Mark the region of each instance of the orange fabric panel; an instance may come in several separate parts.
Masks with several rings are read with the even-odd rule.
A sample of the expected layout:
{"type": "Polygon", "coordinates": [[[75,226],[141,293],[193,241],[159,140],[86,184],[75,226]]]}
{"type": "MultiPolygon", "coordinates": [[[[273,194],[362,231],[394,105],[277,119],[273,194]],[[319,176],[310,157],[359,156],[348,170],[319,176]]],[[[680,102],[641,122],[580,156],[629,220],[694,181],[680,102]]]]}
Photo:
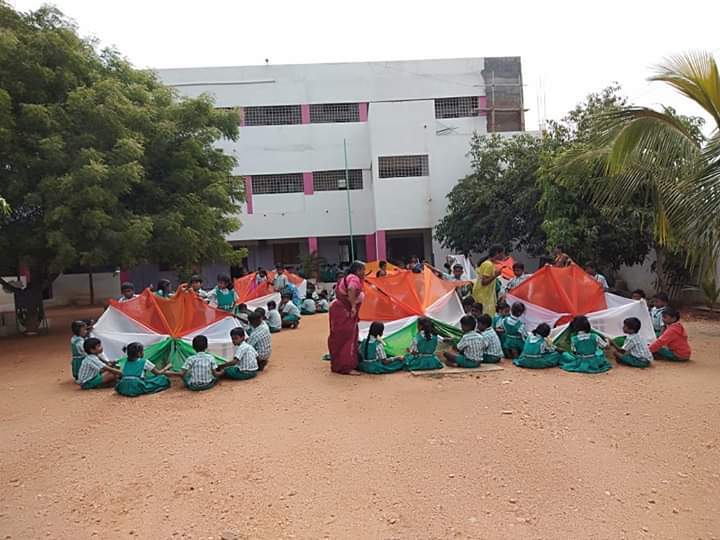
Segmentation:
{"type": "Polygon", "coordinates": [[[513,265],[516,263],[512,257],[508,256],[505,260],[497,262],[495,265],[497,269],[500,269],[502,273],[502,277],[509,280],[515,277],[513,269],[513,265]]]}
{"type": "MultiPolygon", "coordinates": [[[[239,303],[245,303],[251,300],[265,296],[274,292],[272,283],[276,275],[276,271],[268,271],[268,278],[267,282],[258,286],[255,283],[256,273],[254,272],[240,278],[234,279],[234,289],[239,303]]],[[[298,287],[306,280],[302,277],[289,272],[285,272],[289,282],[298,287]]]]}
{"type": "Polygon", "coordinates": [[[359,315],[361,320],[368,321],[390,321],[421,314],[411,307],[390,296],[372,283],[366,282],[364,288],[364,293],[365,297],[361,306],[359,315]]]}
{"type": "Polygon", "coordinates": [[[567,267],[561,268],[546,266],[540,269],[524,282],[512,291],[512,295],[558,313],[569,313],[575,316],[601,310],[607,309],[603,287],[575,263],[567,267]]]}
{"type": "MultiPolygon", "coordinates": [[[[376,272],[379,270],[379,261],[372,261],[365,264],[365,275],[374,277],[376,272]]],[[[387,267],[386,269],[388,273],[393,273],[401,270],[402,269],[388,262],[387,263],[387,267]]]]}

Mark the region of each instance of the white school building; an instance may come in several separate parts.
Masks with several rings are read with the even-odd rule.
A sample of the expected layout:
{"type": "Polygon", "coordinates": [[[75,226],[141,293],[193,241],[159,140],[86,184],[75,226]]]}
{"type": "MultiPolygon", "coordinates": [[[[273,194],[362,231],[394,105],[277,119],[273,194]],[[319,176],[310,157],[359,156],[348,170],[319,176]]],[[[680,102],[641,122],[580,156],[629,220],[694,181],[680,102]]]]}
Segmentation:
{"type": "Polygon", "coordinates": [[[471,172],[468,151],[473,133],[524,131],[522,80],[520,57],[410,61],[172,69],[156,71],[163,82],[185,96],[212,95],[218,108],[238,109],[241,128],[238,141],[221,141],[222,148],[237,158],[236,175],[244,178],[248,198],[241,211],[242,227],[227,238],[234,245],[248,248],[247,269],[276,264],[297,265],[300,257],[314,251],[331,263],[350,261],[350,220],[356,259],[401,261],[412,254],[438,261],[445,253],[433,238],[433,228],[447,211],[447,194],[460,178],[471,172]],[[346,147],[349,184],[349,212],[345,151],[346,147]]]}

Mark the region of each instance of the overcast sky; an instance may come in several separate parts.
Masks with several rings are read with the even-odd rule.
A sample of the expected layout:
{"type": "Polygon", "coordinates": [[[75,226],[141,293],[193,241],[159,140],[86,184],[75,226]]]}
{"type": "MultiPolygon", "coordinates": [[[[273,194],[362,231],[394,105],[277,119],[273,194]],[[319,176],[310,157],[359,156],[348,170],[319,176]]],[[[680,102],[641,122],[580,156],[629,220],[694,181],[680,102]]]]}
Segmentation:
{"type": "MultiPolygon", "coordinates": [[[[355,61],[366,61],[520,55],[523,63],[527,129],[535,129],[542,118],[559,119],[588,93],[617,80],[634,103],[651,106],[670,104],[685,114],[702,114],[660,83],[645,82],[653,67],[662,57],[693,49],[709,50],[720,58],[720,1],[714,0],[615,0],[593,1],[525,0],[486,1],[326,0],[204,0],[58,0],[53,3],[77,22],[81,35],[97,37],[103,45],[114,45],[139,68],[163,68],[262,64],[267,57],[273,64],[355,61]],[[544,95],[545,107],[537,107],[544,95]]],[[[32,10],[46,2],[34,0],[8,0],[20,11],[32,10]]]]}

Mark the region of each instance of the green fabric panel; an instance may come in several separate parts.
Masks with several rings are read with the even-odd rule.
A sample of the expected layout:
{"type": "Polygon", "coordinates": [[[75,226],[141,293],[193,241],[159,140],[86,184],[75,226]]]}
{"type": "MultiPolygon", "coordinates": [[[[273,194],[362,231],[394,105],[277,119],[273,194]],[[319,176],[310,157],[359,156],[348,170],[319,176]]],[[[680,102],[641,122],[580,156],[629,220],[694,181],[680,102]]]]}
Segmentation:
{"type": "MultiPolygon", "coordinates": [[[[153,363],[159,370],[170,363],[172,371],[179,371],[187,358],[195,354],[192,345],[179,338],[166,338],[165,340],[151,345],[144,349],[144,358],[153,363]]],[[[119,366],[123,367],[128,357],[124,356],[118,360],[119,366]]],[[[217,355],[213,354],[219,365],[225,362],[223,358],[217,355]]]]}
{"type": "Polygon", "coordinates": [[[388,357],[399,356],[404,356],[411,344],[417,332],[417,321],[412,321],[411,323],[394,333],[384,337],[385,349],[388,357]]]}

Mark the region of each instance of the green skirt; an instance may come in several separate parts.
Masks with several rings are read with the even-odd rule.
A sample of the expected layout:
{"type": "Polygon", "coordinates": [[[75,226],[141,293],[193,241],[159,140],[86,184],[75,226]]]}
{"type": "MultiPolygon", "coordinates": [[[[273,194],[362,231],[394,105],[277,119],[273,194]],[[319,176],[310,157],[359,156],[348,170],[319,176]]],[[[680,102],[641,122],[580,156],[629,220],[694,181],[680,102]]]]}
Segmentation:
{"type": "Polygon", "coordinates": [[[144,378],[136,377],[123,377],[118,383],[115,388],[116,392],[124,396],[131,397],[135,397],[146,394],[150,394],[160,392],[169,388],[171,384],[169,378],[164,375],[157,375],[144,378]]]}
{"type": "Polygon", "coordinates": [[[302,308],[301,309],[301,315],[305,316],[308,315],[313,315],[318,312],[316,311],[309,311],[302,308]]]}
{"type": "Polygon", "coordinates": [[[74,380],[77,380],[80,367],[82,363],[83,358],[79,358],[79,359],[74,358],[71,360],[71,364],[72,376],[74,380]]]}
{"type": "Polygon", "coordinates": [[[483,356],[482,363],[499,363],[502,359],[502,357],[488,354],[489,353],[484,353],[483,356]]]}
{"type": "Polygon", "coordinates": [[[506,335],[504,341],[503,346],[503,350],[508,351],[511,349],[516,349],[514,350],[522,351],[524,347],[524,341],[521,336],[511,335],[506,335]]]}
{"type": "Polygon", "coordinates": [[[102,373],[100,373],[88,381],[81,384],[81,389],[85,390],[102,388],[104,387],[102,373]]]}
{"type": "Polygon", "coordinates": [[[300,318],[298,316],[289,314],[288,315],[284,315],[282,318],[282,321],[287,322],[296,322],[300,320],[300,318]]]}
{"type": "Polygon", "coordinates": [[[641,368],[646,368],[650,366],[650,361],[640,358],[634,356],[630,354],[624,354],[618,358],[618,362],[625,365],[632,367],[641,368]]]}
{"type": "Polygon", "coordinates": [[[404,366],[404,361],[398,360],[399,361],[394,361],[388,364],[384,364],[380,361],[361,361],[358,363],[357,370],[363,372],[371,374],[384,374],[396,372],[402,370],[404,366]]]}
{"type": "Polygon", "coordinates": [[[256,377],[258,371],[244,371],[240,370],[237,366],[231,366],[224,369],[223,375],[228,378],[235,380],[247,380],[256,377]]]}
{"type": "Polygon", "coordinates": [[[436,355],[407,354],[404,358],[404,369],[411,371],[434,370],[443,368],[443,364],[436,355]]]}
{"type": "Polygon", "coordinates": [[[608,371],[612,367],[601,350],[599,350],[591,357],[579,357],[571,353],[567,352],[562,353],[560,363],[561,369],[570,372],[593,373],[600,373],[608,371]]]}
{"type": "Polygon", "coordinates": [[[685,362],[690,359],[685,359],[677,357],[668,347],[662,347],[655,353],[657,357],[667,361],[678,362],[685,362]]]}
{"type": "Polygon", "coordinates": [[[522,354],[517,358],[513,360],[513,365],[520,367],[532,369],[541,369],[554,367],[558,366],[561,360],[561,353],[553,352],[540,355],[541,356],[523,356],[522,354]]]}
{"type": "Polygon", "coordinates": [[[201,391],[208,390],[214,387],[217,383],[217,379],[214,379],[209,383],[201,385],[191,384],[189,382],[189,375],[186,375],[183,380],[187,389],[194,391],[201,391]]]}
{"type": "Polygon", "coordinates": [[[481,366],[481,362],[473,360],[466,358],[464,355],[460,354],[456,356],[455,361],[458,367],[467,368],[477,368],[481,366]]]}

